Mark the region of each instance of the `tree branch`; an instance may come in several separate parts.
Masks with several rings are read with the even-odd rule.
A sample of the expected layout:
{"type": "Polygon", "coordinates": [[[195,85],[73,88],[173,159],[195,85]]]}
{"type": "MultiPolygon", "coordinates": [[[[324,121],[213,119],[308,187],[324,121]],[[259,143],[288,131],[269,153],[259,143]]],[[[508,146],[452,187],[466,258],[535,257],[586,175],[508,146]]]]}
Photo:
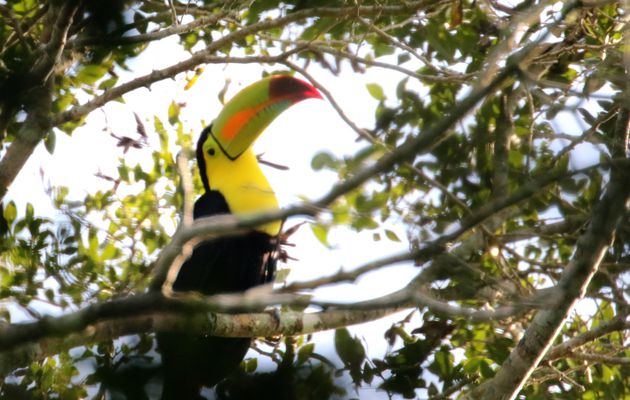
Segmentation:
{"type": "Polygon", "coordinates": [[[278,290],[280,293],[289,293],[307,289],[315,289],[327,285],[354,281],[360,276],[384,267],[399,263],[416,259],[420,256],[419,251],[413,251],[409,252],[404,252],[369,262],[361,266],[348,271],[340,270],[335,274],[303,282],[294,282],[278,290]]]}
{"type": "MultiPolygon", "coordinates": [[[[52,83],[50,77],[56,64],[59,60],[64,48],[67,34],[78,6],[78,1],[66,1],[58,8],[50,6],[50,11],[55,19],[50,38],[47,44],[40,47],[37,60],[28,73],[29,77],[28,86],[23,88],[25,96],[25,109],[27,116],[16,137],[7,150],[0,162],[0,202],[3,198],[9,187],[32,153],[35,147],[45,135],[49,126],[49,114],[52,101],[52,83]]],[[[11,118],[8,114],[4,118],[11,118]]]]}
{"type": "MultiPolygon", "coordinates": [[[[106,318],[122,318],[139,314],[143,312],[176,308],[193,311],[198,307],[206,311],[241,311],[258,309],[262,306],[283,303],[303,306],[313,304],[325,307],[343,307],[355,309],[377,309],[423,305],[431,308],[438,313],[454,316],[463,316],[477,320],[504,318],[521,312],[532,302],[524,302],[522,306],[510,306],[494,311],[483,311],[463,309],[439,302],[419,291],[416,282],[398,292],[365,302],[349,305],[334,303],[315,302],[294,296],[281,295],[253,296],[248,292],[243,295],[214,296],[192,304],[183,305],[176,299],[167,299],[159,294],[165,275],[175,259],[181,255],[182,245],[193,239],[207,240],[228,233],[234,234],[260,224],[294,215],[314,215],[324,206],[346,192],[357,187],[346,183],[335,187],[318,202],[294,206],[287,209],[262,214],[238,216],[230,215],[222,215],[198,220],[178,230],[171,241],[161,253],[156,265],[156,276],[150,286],[151,293],[89,306],[77,312],[56,318],[46,318],[34,323],[8,326],[0,331],[0,350],[39,339],[46,335],[59,335],[84,329],[89,325],[106,318]]],[[[522,199],[522,193],[518,193],[499,199],[495,203],[489,203],[492,207],[481,207],[463,221],[460,227],[449,234],[445,235],[408,255],[412,259],[425,259],[443,251],[445,243],[453,240],[479,223],[487,216],[522,199]]],[[[377,265],[402,261],[407,255],[397,255],[363,267],[361,272],[372,269],[377,265]]],[[[351,182],[359,186],[363,181],[356,179],[351,182]]],[[[531,193],[526,184],[522,192],[531,193]]],[[[254,288],[258,293],[265,288],[254,288]]],[[[396,157],[397,148],[392,154],[396,157]]]]}
{"type": "Polygon", "coordinates": [[[102,44],[113,45],[125,45],[143,43],[159,40],[174,35],[180,35],[192,32],[197,29],[207,26],[217,24],[223,18],[230,15],[228,12],[223,11],[210,15],[200,17],[187,24],[179,25],[173,25],[166,28],[142,34],[132,36],[110,37],[105,36],[76,38],[68,42],[68,48],[77,48],[85,46],[89,46],[102,44]]]}
{"type": "Polygon", "coordinates": [[[91,305],[81,310],[57,317],[46,317],[34,322],[7,325],[0,327],[0,375],[26,362],[75,347],[126,335],[156,331],[182,331],[200,333],[216,336],[249,337],[304,334],[373,320],[410,307],[427,306],[435,313],[455,317],[466,317],[478,322],[508,318],[526,311],[532,302],[503,307],[496,310],[483,310],[455,307],[430,298],[411,284],[403,290],[365,302],[352,304],[314,302],[303,296],[264,293],[266,288],[258,287],[244,293],[217,295],[205,297],[194,294],[184,294],[171,298],[165,297],[159,292],[151,292],[91,305]],[[314,304],[339,307],[338,309],[306,314],[299,312],[284,312],[277,317],[268,313],[226,315],[215,312],[244,312],[260,309],[261,305],[282,304],[303,306],[314,304]]]}
{"type": "MultiPolygon", "coordinates": [[[[39,49],[38,53],[39,57],[30,71],[31,77],[34,81],[34,85],[39,84],[36,82],[45,82],[52,73],[56,64],[58,63],[64,50],[69,30],[73,20],[74,15],[77,10],[79,1],[74,0],[64,1],[58,11],[55,22],[52,28],[50,39],[46,44],[39,49]]],[[[56,7],[51,7],[50,12],[53,13],[57,11],[56,7]]]]}
{"type": "Polygon", "coordinates": [[[582,361],[586,361],[592,363],[596,363],[608,365],[619,365],[630,366],[630,358],[626,357],[617,357],[600,354],[582,353],[569,353],[566,357],[582,361]]]}
{"type": "Polygon", "coordinates": [[[363,64],[370,67],[376,67],[396,71],[420,81],[433,82],[465,83],[473,77],[473,74],[464,74],[454,73],[451,75],[442,73],[438,75],[421,74],[398,65],[365,58],[337,48],[324,44],[319,44],[302,40],[288,40],[260,34],[260,38],[284,44],[302,44],[306,45],[308,50],[320,53],[325,53],[344,58],[353,63],[363,64]]]}
{"type": "Polygon", "coordinates": [[[290,336],[312,333],[376,320],[400,310],[396,309],[359,312],[338,310],[311,313],[293,312],[294,311],[283,312],[276,316],[269,313],[241,314],[212,314],[201,312],[190,314],[167,312],[150,312],[140,315],[114,319],[103,319],[87,325],[82,329],[69,332],[64,336],[59,332],[54,335],[44,335],[37,341],[7,348],[0,353],[0,376],[4,376],[19,367],[52,355],[77,347],[114,339],[122,336],[157,331],[183,331],[215,336],[248,337],[262,337],[282,335],[290,336]]]}
{"type": "Polygon", "coordinates": [[[47,84],[43,84],[34,88],[29,91],[28,101],[24,108],[27,114],[26,119],[20,128],[17,135],[6,151],[0,162],[0,201],[3,199],[8,189],[38,144],[48,131],[48,114],[50,110],[52,102],[52,94],[51,81],[47,84]]]}
{"type": "Polygon", "coordinates": [[[55,116],[51,120],[50,125],[54,127],[72,121],[78,120],[98,108],[101,107],[111,101],[119,98],[125,94],[142,87],[147,87],[156,82],[173,77],[182,72],[193,70],[201,64],[257,63],[275,63],[281,61],[294,54],[302,50],[300,46],[289,51],[273,56],[225,57],[215,56],[207,49],[196,53],[188,59],[163,69],[157,70],[107,90],[102,95],[95,97],[86,103],[74,107],[69,110],[55,116]]]}
{"type": "Polygon", "coordinates": [[[555,346],[549,350],[544,359],[551,361],[565,357],[574,350],[592,341],[616,331],[630,330],[630,321],[626,321],[625,316],[604,323],[597,327],[572,338],[564,341],[560,344],[555,346]]]}

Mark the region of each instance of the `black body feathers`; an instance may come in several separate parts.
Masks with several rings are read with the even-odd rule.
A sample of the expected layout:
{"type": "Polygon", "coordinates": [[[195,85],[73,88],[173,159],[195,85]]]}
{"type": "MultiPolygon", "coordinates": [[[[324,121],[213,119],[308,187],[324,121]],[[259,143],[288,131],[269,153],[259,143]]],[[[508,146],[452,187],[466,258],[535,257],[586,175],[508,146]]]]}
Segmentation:
{"type": "MultiPolygon", "coordinates": [[[[278,239],[262,232],[253,231],[242,235],[220,238],[216,240],[199,244],[193,251],[192,255],[182,266],[173,286],[174,291],[196,291],[208,295],[219,293],[244,291],[254,286],[270,282],[273,278],[276,268],[278,249],[278,239]]],[[[200,388],[213,386],[238,366],[249,348],[250,339],[212,337],[181,333],[159,332],[157,336],[165,373],[163,395],[163,399],[189,399],[198,398],[200,388]]],[[[194,219],[231,212],[224,198],[219,192],[210,190],[203,195],[195,202],[194,219]]]]}

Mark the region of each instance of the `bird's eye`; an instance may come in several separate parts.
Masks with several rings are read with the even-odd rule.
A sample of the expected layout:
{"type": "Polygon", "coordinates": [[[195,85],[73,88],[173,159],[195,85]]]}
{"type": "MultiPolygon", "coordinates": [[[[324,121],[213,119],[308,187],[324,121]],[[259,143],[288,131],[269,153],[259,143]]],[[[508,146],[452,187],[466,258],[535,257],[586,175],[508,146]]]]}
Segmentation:
{"type": "Polygon", "coordinates": [[[209,156],[214,156],[215,154],[215,149],[213,148],[209,148],[207,152],[209,156]]]}

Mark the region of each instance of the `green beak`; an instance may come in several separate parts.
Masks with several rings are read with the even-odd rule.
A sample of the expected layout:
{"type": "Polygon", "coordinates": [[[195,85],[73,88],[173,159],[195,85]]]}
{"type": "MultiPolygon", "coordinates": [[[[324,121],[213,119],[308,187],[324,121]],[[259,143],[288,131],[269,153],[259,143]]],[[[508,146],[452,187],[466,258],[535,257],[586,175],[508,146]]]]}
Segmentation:
{"type": "Polygon", "coordinates": [[[237,93],[225,106],[213,123],[211,133],[217,143],[226,156],[233,160],[239,157],[257,138],[275,118],[292,105],[309,98],[322,98],[321,94],[310,84],[287,75],[275,75],[256,82],[237,93]]]}

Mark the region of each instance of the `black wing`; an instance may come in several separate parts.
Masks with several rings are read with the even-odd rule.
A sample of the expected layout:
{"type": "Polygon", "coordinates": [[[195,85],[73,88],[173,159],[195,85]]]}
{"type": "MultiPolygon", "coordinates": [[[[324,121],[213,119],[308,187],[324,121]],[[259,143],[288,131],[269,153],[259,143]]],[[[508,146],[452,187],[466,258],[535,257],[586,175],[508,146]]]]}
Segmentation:
{"type": "MultiPolygon", "coordinates": [[[[197,291],[207,295],[224,292],[238,292],[271,281],[275,273],[278,256],[278,239],[261,232],[251,232],[241,235],[221,238],[196,245],[190,258],[183,264],[173,285],[174,291],[197,291]]],[[[202,385],[211,387],[237,368],[250,346],[251,339],[210,337],[183,333],[158,332],[157,336],[164,369],[164,380],[163,399],[197,398],[202,385]]],[[[208,191],[195,202],[194,219],[213,215],[229,213],[229,208],[224,198],[218,191],[208,191]]]]}
{"type": "MultiPolygon", "coordinates": [[[[278,255],[278,239],[262,232],[253,231],[237,236],[224,237],[211,241],[202,243],[195,247],[191,256],[182,266],[173,285],[173,291],[198,291],[207,295],[225,292],[234,292],[243,291],[255,286],[272,281],[275,274],[278,255]]],[[[219,192],[209,191],[195,202],[194,219],[220,214],[229,213],[229,208],[224,198],[219,192]]]]}

